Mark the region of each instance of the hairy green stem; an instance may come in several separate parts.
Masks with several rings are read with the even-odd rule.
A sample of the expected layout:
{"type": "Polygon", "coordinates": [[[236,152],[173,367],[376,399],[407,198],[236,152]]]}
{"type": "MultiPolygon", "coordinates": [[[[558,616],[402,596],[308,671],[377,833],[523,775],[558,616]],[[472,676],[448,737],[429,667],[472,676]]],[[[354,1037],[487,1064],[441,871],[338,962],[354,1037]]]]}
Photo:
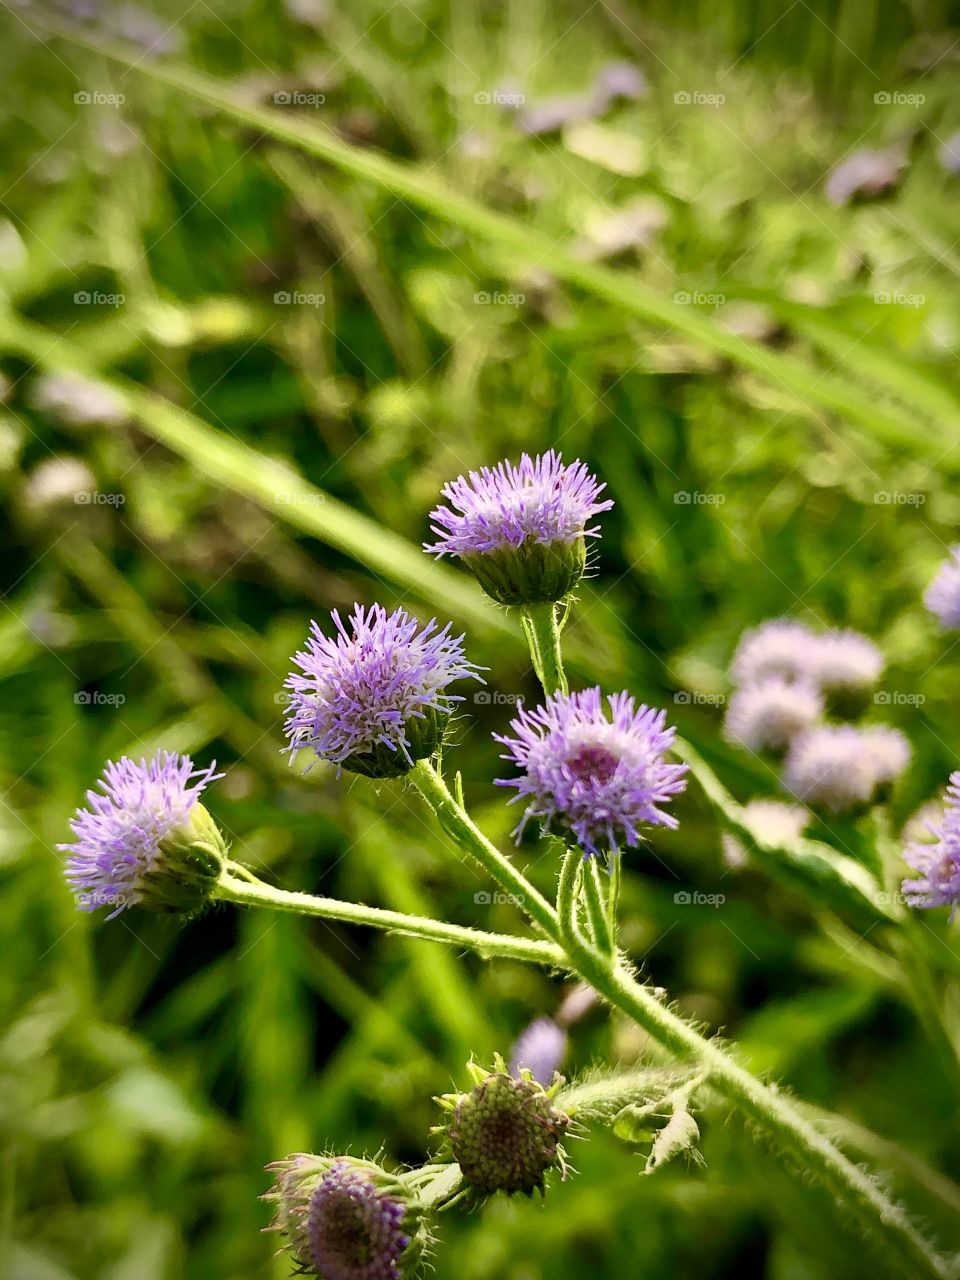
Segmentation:
{"type": "Polygon", "coordinates": [[[217,884],[215,896],[221,900],[243,905],[262,906],[286,912],[367,926],[426,940],[443,943],[471,950],[487,958],[506,958],[562,968],[566,957],[560,948],[547,943],[458,926],[427,918],[309,894],[283,890],[248,877],[248,871],[242,879],[238,868],[233,869],[228,865],[217,884]]]}
{"type": "Polygon", "coordinates": [[[611,1120],[625,1107],[633,1103],[644,1103],[653,1098],[664,1096],[691,1078],[690,1068],[652,1066],[648,1068],[625,1073],[596,1076],[559,1089],[555,1098],[556,1105],[573,1118],[611,1120]]]}
{"type": "Polygon", "coordinates": [[[613,942],[603,885],[601,881],[602,872],[597,858],[591,857],[584,862],[582,872],[583,891],[591,932],[598,948],[606,954],[612,954],[613,942]]]}
{"type": "Polygon", "coordinates": [[[563,666],[557,610],[558,606],[552,603],[533,605],[526,605],[521,608],[521,619],[536,674],[547,695],[568,692],[568,685],[563,666]]]}
{"type": "Polygon", "coordinates": [[[465,810],[453,797],[437,769],[428,761],[420,761],[408,775],[437,817],[439,822],[460,848],[496,881],[500,888],[515,899],[517,906],[527,914],[534,924],[553,940],[557,940],[557,917],[553,907],[474,824],[465,810]]]}

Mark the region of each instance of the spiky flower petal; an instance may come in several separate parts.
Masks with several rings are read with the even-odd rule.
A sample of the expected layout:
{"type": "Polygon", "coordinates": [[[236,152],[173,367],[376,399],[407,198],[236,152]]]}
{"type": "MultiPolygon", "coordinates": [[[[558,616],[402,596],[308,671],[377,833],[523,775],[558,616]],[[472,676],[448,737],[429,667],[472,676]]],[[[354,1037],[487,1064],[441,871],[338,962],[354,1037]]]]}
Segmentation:
{"type": "Polygon", "coordinates": [[[327,638],[314,620],[305,649],[295,654],[293,661],[301,670],[290,674],[284,684],[289,693],[285,727],[289,753],[307,749],[342,768],[375,777],[396,777],[408,771],[417,760],[431,757],[439,748],[449,716],[461,698],[446,691],[455,679],[479,678],[479,669],[465,658],[461,637],[452,636],[450,623],[440,630],[434,619],[422,627],[401,608],[390,614],[378,603],[366,610],[358,603],[345,626],[336,610],[332,615],[337,634],[327,638]]]}
{"type": "Polygon", "coordinates": [[[592,517],[614,506],[611,500],[597,501],[604,487],[579,460],[567,465],[554,450],[534,458],[524,452],[518,465],[505,460],[493,468],[482,468],[447,484],[442,491],[450,506],[439,505],[431,514],[431,527],[438,541],[423,548],[436,556],[455,555],[463,559],[488,594],[504,605],[547,603],[565,598],[583,575],[586,561],[585,537],[599,535],[598,526],[588,527],[592,517]]]}
{"type": "Polygon", "coordinates": [[[127,757],[107,763],[99,783],[103,792],[87,791],[88,808],[79,808],[70,824],[77,841],[57,846],[68,854],[65,875],[82,911],[93,911],[102,906],[114,907],[110,919],[132,905],[156,911],[191,912],[208,900],[227,852],[223,836],[197,797],[217,776],[215,763],[197,770],[189,756],[160,751],[150,760],[135,761],[127,757]]]}
{"type": "Polygon", "coordinates": [[[523,772],[519,778],[497,780],[497,785],[515,787],[526,808],[516,835],[531,818],[541,818],[548,829],[554,822],[563,834],[571,834],[587,853],[598,856],[640,843],[643,825],[678,826],[677,820],[661,807],[685,788],[686,765],[666,763],[664,755],[674,741],[675,729],[665,727],[666,712],[639,705],[625,691],[608,697],[606,709],[599,686],[579,692],[552,695],[543,705],[529,711],[525,706],[511,723],[514,736],[493,735],[508,751],[501,757],[512,762],[523,772]]]}
{"type": "Polygon", "coordinates": [[[530,1071],[522,1069],[516,1076],[507,1071],[502,1058],[497,1057],[491,1072],[471,1062],[469,1069],[475,1083],[470,1092],[445,1096],[437,1101],[451,1114],[447,1124],[440,1127],[461,1170],[465,1183],[476,1196],[487,1196],[503,1190],[506,1194],[543,1192],[546,1172],[557,1166],[565,1176],[566,1166],[561,1141],[570,1124],[570,1118],[554,1105],[555,1088],[546,1089],[536,1081],[530,1071]]]}
{"type": "Polygon", "coordinates": [[[904,852],[904,858],[908,865],[919,873],[918,877],[904,880],[902,888],[910,905],[925,908],[930,908],[948,905],[952,907],[950,919],[954,919],[960,906],[960,770],[950,775],[945,807],[939,821],[926,823],[932,840],[917,840],[908,844],[904,852]]]}
{"type": "Polygon", "coordinates": [[[781,676],[770,675],[735,692],[729,701],[724,728],[729,740],[754,752],[784,750],[797,733],[815,723],[824,712],[823,699],[817,688],[806,680],[790,681],[781,676]]]}
{"type": "Polygon", "coordinates": [[[299,1154],[267,1166],[276,1176],[275,1188],[265,1197],[278,1203],[274,1229],[280,1231],[299,1271],[322,1280],[406,1280],[417,1272],[427,1241],[426,1225],[416,1201],[399,1178],[388,1173],[377,1163],[348,1156],[322,1156],[299,1154]]]}

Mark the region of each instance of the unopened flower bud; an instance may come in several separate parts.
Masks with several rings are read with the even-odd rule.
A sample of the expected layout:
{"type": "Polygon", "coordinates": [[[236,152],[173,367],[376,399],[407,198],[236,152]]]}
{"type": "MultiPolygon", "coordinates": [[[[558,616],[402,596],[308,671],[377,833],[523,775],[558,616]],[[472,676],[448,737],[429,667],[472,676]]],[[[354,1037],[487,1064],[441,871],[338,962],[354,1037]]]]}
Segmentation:
{"type": "Polygon", "coordinates": [[[448,1121],[437,1130],[445,1135],[468,1188],[476,1195],[485,1196],[500,1191],[530,1195],[536,1190],[544,1191],[546,1172],[557,1166],[565,1177],[566,1163],[561,1141],[571,1123],[570,1118],[553,1104],[559,1081],[549,1089],[537,1082],[529,1070],[523,1069],[511,1076],[501,1058],[497,1056],[492,1072],[472,1063],[468,1066],[475,1085],[468,1093],[447,1095],[437,1101],[450,1113],[448,1121]]]}

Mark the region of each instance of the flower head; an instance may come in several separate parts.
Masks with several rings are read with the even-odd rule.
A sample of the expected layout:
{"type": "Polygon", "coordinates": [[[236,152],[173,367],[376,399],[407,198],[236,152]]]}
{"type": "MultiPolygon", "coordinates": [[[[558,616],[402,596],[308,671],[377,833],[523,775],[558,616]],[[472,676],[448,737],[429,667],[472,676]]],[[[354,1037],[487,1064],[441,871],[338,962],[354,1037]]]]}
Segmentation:
{"type": "Polygon", "coordinates": [[[541,1017],[536,1019],[523,1031],[513,1047],[509,1069],[512,1075],[517,1076],[526,1068],[539,1084],[546,1086],[551,1083],[567,1052],[568,1038],[566,1031],[549,1017],[541,1017]]]}
{"type": "Polygon", "coordinates": [[[367,610],[357,604],[346,627],[337,612],[331,614],[338,634],[327,638],[314,621],[305,648],[292,659],[301,670],[290,674],[284,684],[289,693],[285,727],[289,753],[309,748],[320,758],[349,770],[375,777],[395,777],[407,772],[417,760],[432,756],[440,745],[449,715],[461,698],[446,691],[454,680],[470,677],[479,679],[478,668],[465,658],[461,637],[452,637],[450,623],[441,630],[433,619],[423,628],[401,608],[390,614],[376,603],[367,610]]]}
{"type": "MultiPolygon", "coordinates": [[[[758,841],[766,846],[790,845],[800,837],[812,816],[808,810],[801,806],[763,797],[749,801],[744,807],[742,815],[744,822],[758,841]]],[[[732,868],[740,868],[749,862],[749,854],[740,838],[728,831],[722,835],[722,853],[726,865],[732,868]]]]}
{"type": "Polygon", "coordinates": [[[265,1198],[278,1202],[274,1229],[282,1232],[299,1270],[323,1280],[401,1280],[414,1274],[427,1242],[426,1227],[414,1201],[400,1180],[373,1162],[346,1156],[331,1157],[299,1154],[267,1166],[276,1176],[276,1186],[265,1198]]]}
{"type": "Polygon", "coordinates": [[[817,637],[807,626],[789,619],[770,620],[744,632],[733,658],[731,672],[736,684],[752,684],[768,676],[777,676],[791,680],[809,678],[811,674],[811,648],[817,637]]]}
{"type": "Polygon", "coordinates": [[[887,193],[896,187],[906,163],[906,158],[900,149],[891,148],[886,150],[861,148],[839,163],[828,175],[825,190],[826,197],[832,204],[841,205],[857,200],[876,198],[887,193]]]}
{"type": "Polygon", "coordinates": [[[217,775],[213,763],[205,769],[196,769],[190,757],[160,751],[149,761],[143,759],[138,763],[127,757],[106,764],[99,784],[103,792],[87,791],[88,808],[79,808],[70,824],[77,841],[57,846],[68,855],[65,875],[81,910],[92,911],[102,906],[113,906],[112,919],[126,907],[139,905],[155,911],[190,912],[206,902],[218,877],[226,851],[224,838],[197,797],[217,775]]]}
{"type": "Polygon", "coordinates": [[[494,468],[482,468],[447,484],[442,491],[450,506],[438,506],[431,514],[431,528],[439,541],[424,548],[436,556],[455,555],[463,559],[487,593],[504,605],[557,602],[570,592],[583,574],[586,560],[585,537],[598,535],[598,526],[588,527],[592,517],[614,506],[611,500],[597,501],[604,487],[579,460],[566,465],[554,450],[534,458],[523,453],[519,464],[503,461],[494,468]]]}
{"type": "Polygon", "coordinates": [[[444,1134],[468,1187],[475,1195],[484,1196],[500,1191],[530,1195],[537,1189],[543,1194],[545,1173],[555,1165],[566,1175],[564,1151],[560,1144],[571,1119],[553,1104],[556,1086],[546,1090],[527,1069],[515,1075],[508,1072],[501,1058],[497,1057],[491,1072],[472,1062],[468,1068],[475,1084],[468,1093],[447,1095],[437,1100],[451,1116],[438,1131],[444,1134]]]}
{"type": "Polygon", "coordinates": [[[527,806],[517,834],[530,818],[540,818],[572,834],[585,851],[596,856],[640,843],[642,824],[677,827],[677,820],[660,807],[685,788],[686,765],[665,763],[663,756],[673,743],[675,729],[665,727],[665,712],[639,706],[626,692],[608,696],[606,710],[598,687],[566,695],[557,693],[531,712],[524,707],[510,725],[515,737],[493,735],[509,751],[501,757],[522,769],[520,778],[497,781],[497,785],[515,787],[527,806]]]}
{"type": "Polygon", "coordinates": [[[924,594],[924,603],[927,609],[937,617],[942,627],[949,630],[960,629],[960,546],[953,546],[950,551],[950,558],[945,561],[924,594]]]}
{"type": "Polygon", "coordinates": [[[861,740],[876,786],[883,786],[893,783],[908,767],[912,754],[911,746],[904,734],[900,730],[884,725],[869,725],[860,729],[861,740]]]}
{"type": "Polygon", "coordinates": [[[784,784],[794,796],[816,808],[823,808],[835,813],[866,806],[871,800],[876,783],[875,771],[865,748],[863,732],[851,725],[824,725],[809,729],[795,738],[787,755],[784,768],[784,784]]]}
{"type": "Polygon", "coordinates": [[[770,675],[735,692],[729,702],[724,728],[727,739],[755,752],[763,750],[778,751],[785,749],[796,734],[816,722],[824,711],[823,699],[817,688],[806,680],[792,682],[779,675],[770,675]]]}
{"type": "Polygon", "coordinates": [[[951,905],[951,921],[960,906],[960,771],[951,774],[948,787],[946,804],[940,821],[927,825],[933,840],[917,840],[908,844],[904,852],[905,862],[920,874],[915,878],[904,880],[902,887],[910,905],[925,908],[951,905]]]}
{"type": "Polygon", "coordinates": [[[832,629],[816,637],[812,653],[812,677],[827,696],[832,708],[840,714],[856,715],[862,711],[867,694],[876,682],[884,667],[883,655],[877,646],[863,634],[851,629],[832,629]]]}

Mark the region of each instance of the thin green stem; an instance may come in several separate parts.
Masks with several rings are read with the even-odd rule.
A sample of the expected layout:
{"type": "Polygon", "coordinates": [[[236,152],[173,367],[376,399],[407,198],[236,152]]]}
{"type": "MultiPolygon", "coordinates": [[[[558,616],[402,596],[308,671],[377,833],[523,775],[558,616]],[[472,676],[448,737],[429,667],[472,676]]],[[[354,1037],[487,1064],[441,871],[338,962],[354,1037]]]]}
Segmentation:
{"type": "Polygon", "coordinates": [[[518,907],[551,939],[557,939],[557,917],[554,908],[474,824],[465,810],[454,798],[438,770],[429,761],[421,761],[407,774],[436,815],[442,827],[453,839],[459,848],[466,853],[495,880],[501,889],[515,900],[518,907]]]}
{"type": "Polygon", "coordinates": [[[611,853],[610,858],[608,891],[607,896],[607,911],[608,925],[611,941],[611,950],[616,950],[619,928],[619,907],[622,879],[622,870],[621,855],[611,853]]]}
{"type": "Polygon", "coordinates": [[[563,856],[558,885],[557,910],[559,925],[559,935],[561,943],[569,949],[576,945],[579,938],[578,905],[579,900],[578,883],[582,865],[582,857],[576,851],[568,851],[563,856]]]}
{"type": "Polygon", "coordinates": [[[596,944],[601,951],[608,955],[612,954],[613,942],[606,902],[605,887],[600,879],[603,874],[597,857],[590,857],[584,864],[582,876],[583,891],[591,933],[596,944]]]}
{"type": "Polygon", "coordinates": [[[691,1078],[691,1068],[665,1067],[654,1067],[622,1074],[602,1074],[561,1088],[556,1095],[556,1105],[573,1118],[611,1119],[626,1106],[632,1103],[644,1103],[654,1097],[664,1097],[691,1078]]]}
{"type": "Polygon", "coordinates": [[[415,1193],[421,1208],[436,1210],[441,1208],[459,1193],[463,1184],[463,1179],[459,1164],[454,1163],[438,1165],[431,1165],[415,1170],[405,1180],[415,1193]]]}
{"type": "Polygon", "coordinates": [[[535,670],[545,693],[549,695],[568,692],[568,685],[563,666],[557,610],[558,606],[552,603],[534,605],[524,605],[521,610],[523,628],[535,670]]]}
{"type": "Polygon", "coordinates": [[[243,878],[228,864],[217,884],[215,897],[235,904],[266,907],[285,912],[342,921],[469,949],[487,958],[506,958],[551,966],[565,966],[565,956],[560,949],[545,942],[517,938],[454,925],[424,917],[276,888],[254,879],[243,878]]]}

